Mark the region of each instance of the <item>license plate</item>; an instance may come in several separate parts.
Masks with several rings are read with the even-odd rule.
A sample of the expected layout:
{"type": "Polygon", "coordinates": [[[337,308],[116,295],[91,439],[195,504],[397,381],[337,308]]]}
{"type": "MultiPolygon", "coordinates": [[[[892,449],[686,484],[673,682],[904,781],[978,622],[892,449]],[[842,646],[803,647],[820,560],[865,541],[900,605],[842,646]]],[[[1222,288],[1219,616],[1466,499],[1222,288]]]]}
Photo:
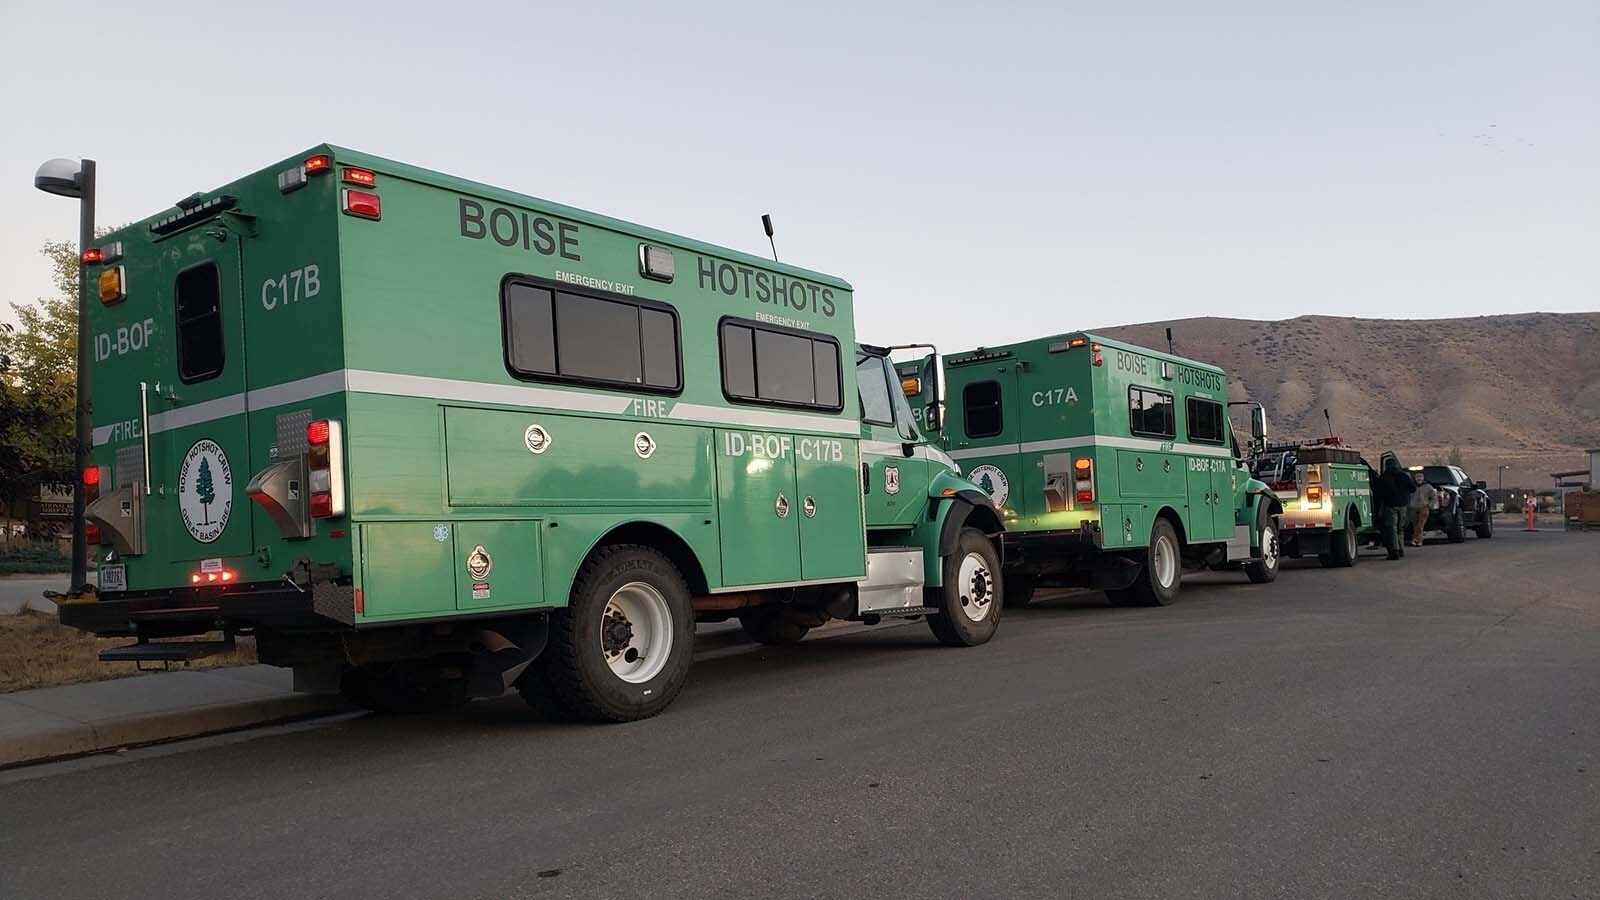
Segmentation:
{"type": "Polygon", "coordinates": [[[127,591],[126,572],[125,565],[118,564],[116,565],[102,565],[99,569],[99,590],[102,592],[127,591]]]}

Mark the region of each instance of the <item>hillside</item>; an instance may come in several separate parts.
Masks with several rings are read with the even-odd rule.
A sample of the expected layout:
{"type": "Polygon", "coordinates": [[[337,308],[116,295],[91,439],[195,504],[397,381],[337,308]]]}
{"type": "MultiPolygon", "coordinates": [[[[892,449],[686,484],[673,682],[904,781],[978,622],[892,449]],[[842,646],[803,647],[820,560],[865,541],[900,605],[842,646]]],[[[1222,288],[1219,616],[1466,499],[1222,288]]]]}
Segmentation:
{"type": "Polygon", "coordinates": [[[1432,462],[1459,446],[1469,474],[1495,485],[1498,465],[1509,464],[1505,486],[1549,487],[1548,472],[1585,466],[1584,449],[1600,445],[1600,313],[1566,314],[1535,313],[1445,320],[1383,320],[1309,316],[1277,321],[1200,318],[1099,329],[1099,333],[1147,346],[1165,347],[1164,328],[1173,327],[1175,350],[1182,355],[1220,365],[1230,374],[1232,399],[1254,399],[1265,405],[1274,440],[1326,433],[1322,409],[1329,410],[1335,431],[1360,448],[1393,447],[1408,461],[1432,462]]]}

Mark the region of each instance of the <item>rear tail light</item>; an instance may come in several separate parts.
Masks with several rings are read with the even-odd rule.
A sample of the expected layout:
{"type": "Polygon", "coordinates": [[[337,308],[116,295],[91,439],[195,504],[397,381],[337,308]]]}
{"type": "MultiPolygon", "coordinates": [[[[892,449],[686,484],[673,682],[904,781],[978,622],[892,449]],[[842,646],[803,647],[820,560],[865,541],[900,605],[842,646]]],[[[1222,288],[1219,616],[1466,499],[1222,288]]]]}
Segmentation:
{"type": "Polygon", "coordinates": [[[1103,366],[1103,360],[1102,345],[1098,343],[1091,344],[1092,356],[1092,366],[1103,366]]]}
{"type": "Polygon", "coordinates": [[[215,570],[190,574],[191,585],[210,585],[232,583],[237,579],[237,574],[230,570],[215,570]]]}
{"type": "Polygon", "coordinates": [[[332,158],[326,154],[318,154],[309,157],[304,161],[303,166],[307,175],[324,174],[332,170],[332,158]]]}
{"type": "Polygon", "coordinates": [[[375,173],[369,170],[351,167],[344,167],[340,176],[344,182],[368,186],[375,186],[375,173]]]}
{"type": "Polygon", "coordinates": [[[85,526],[85,540],[88,545],[100,545],[102,542],[101,530],[98,524],[89,521],[85,526]]]}
{"type": "Polygon", "coordinates": [[[81,255],[81,263],[86,264],[96,264],[101,262],[103,258],[103,253],[101,249],[97,248],[88,248],[83,251],[81,255]]]}
{"type": "Polygon", "coordinates": [[[1074,494],[1076,502],[1093,502],[1095,498],[1093,475],[1093,463],[1091,459],[1085,458],[1074,459],[1074,494]]]}
{"type": "Polygon", "coordinates": [[[381,218],[381,201],[377,194],[372,192],[353,189],[346,189],[344,193],[343,210],[346,214],[376,220],[381,218]]]}
{"type": "Polygon", "coordinates": [[[332,518],[344,515],[346,510],[342,426],[338,420],[315,420],[307,426],[307,435],[309,447],[308,458],[311,515],[315,518],[332,518]]]}
{"type": "Polygon", "coordinates": [[[1322,490],[1320,486],[1315,485],[1311,485],[1306,488],[1306,498],[1309,503],[1321,505],[1322,497],[1322,490]]]}

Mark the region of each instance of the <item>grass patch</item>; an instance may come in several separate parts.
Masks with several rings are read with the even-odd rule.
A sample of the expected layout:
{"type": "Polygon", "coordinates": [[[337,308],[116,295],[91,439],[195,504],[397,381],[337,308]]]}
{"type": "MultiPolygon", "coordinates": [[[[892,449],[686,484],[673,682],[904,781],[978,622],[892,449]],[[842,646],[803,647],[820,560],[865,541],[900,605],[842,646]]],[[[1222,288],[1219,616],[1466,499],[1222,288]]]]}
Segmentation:
{"type": "MultiPolygon", "coordinates": [[[[102,663],[96,658],[100,651],[133,642],[132,637],[100,638],[61,625],[55,615],[29,611],[13,616],[0,616],[0,693],[64,684],[94,681],[145,674],[138,671],[132,663],[102,663]]],[[[235,652],[173,666],[203,669],[253,664],[256,658],[253,638],[240,638],[235,652]]]]}
{"type": "Polygon", "coordinates": [[[53,549],[35,548],[20,548],[0,551],[0,576],[19,574],[48,574],[67,573],[70,568],[70,560],[53,549]]]}

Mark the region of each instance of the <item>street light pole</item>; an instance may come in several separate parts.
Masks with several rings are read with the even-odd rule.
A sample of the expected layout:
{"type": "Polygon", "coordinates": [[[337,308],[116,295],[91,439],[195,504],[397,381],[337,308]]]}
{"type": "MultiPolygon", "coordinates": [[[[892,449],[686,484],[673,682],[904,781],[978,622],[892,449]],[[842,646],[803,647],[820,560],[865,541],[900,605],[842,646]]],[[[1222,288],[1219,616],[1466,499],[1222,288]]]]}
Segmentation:
{"type": "Polygon", "coordinates": [[[82,264],[83,254],[95,240],[95,183],[96,165],[93,160],[52,159],[44,163],[35,174],[35,186],[44,192],[79,199],[80,210],[76,369],[74,453],[74,475],[71,570],[69,590],[78,590],[87,582],[87,549],[83,472],[89,467],[92,436],[89,369],[88,364],[89,342],[87,314],[90,288],[88,275],[82,264]]]}
{"type": "Polygon", "coordinates": [[[79,294],[77,317],[77,344],[75,410],[76,421],[74,442],[76,482],[73,493],[73,521],[70,590],[83,587],[87,580],[86,500],[83,474],[91,463],[92,427],[90,395],[88,303],[90,291],[89,275],[82,264],[83,254],[95,241],[95,206],[96,162],[85,158],[80,169],[79,294]]]}
{"type": "Polygon", "coordinates": [[[1499,491],[1503,498],[1503,475],[1505,470],[1509,468],[1509,464],[1501,464],[1498,468],[1498,485],[1499,491]]]}

